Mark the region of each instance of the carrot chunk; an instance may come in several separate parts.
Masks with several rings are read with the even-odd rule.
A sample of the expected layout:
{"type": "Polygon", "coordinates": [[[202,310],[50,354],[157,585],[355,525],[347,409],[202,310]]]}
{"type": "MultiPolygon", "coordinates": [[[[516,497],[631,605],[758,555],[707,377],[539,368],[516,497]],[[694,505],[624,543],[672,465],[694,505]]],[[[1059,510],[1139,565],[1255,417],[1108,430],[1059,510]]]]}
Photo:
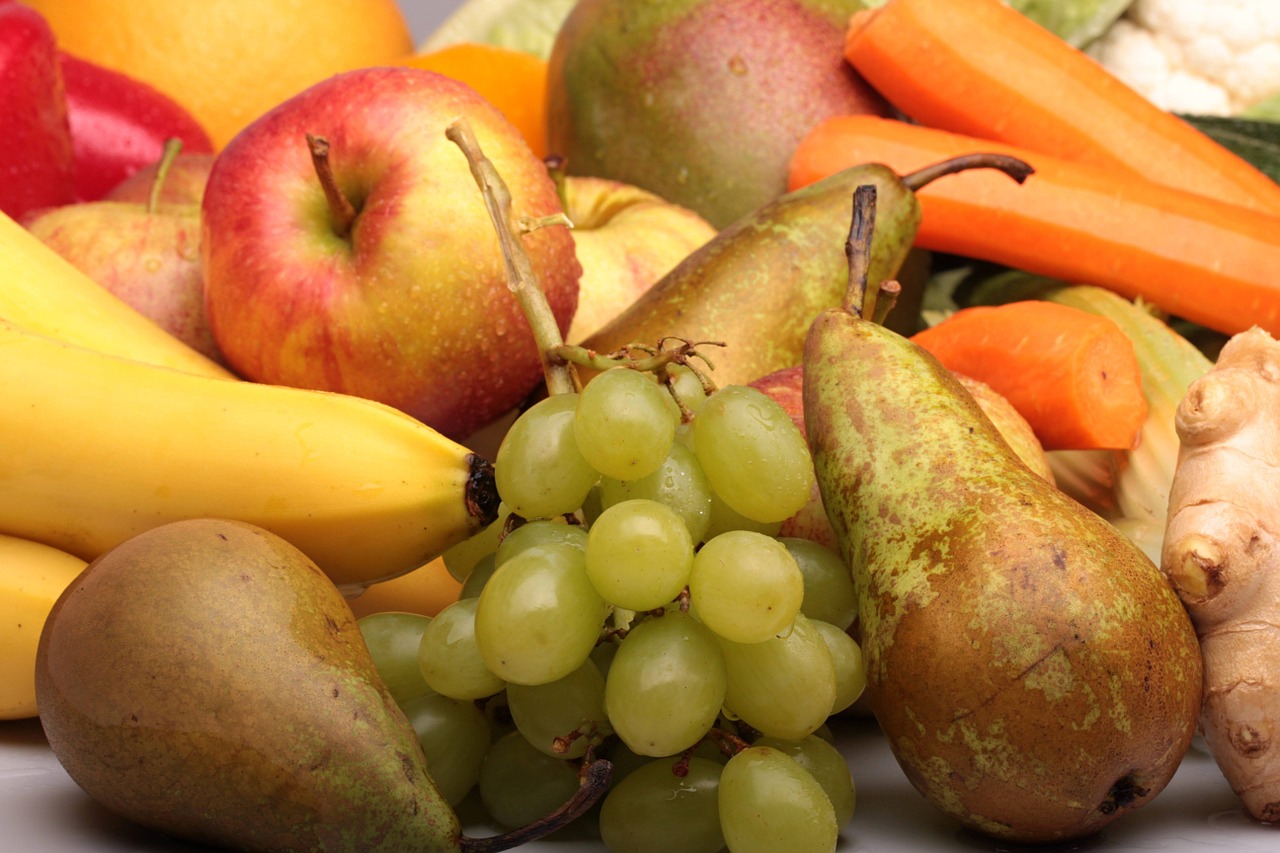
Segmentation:
{"type": "Polygon", "coordinates": [[[1256,168],[1180,118],[1155,106],[1084,53],[1000,0],[890,0],[885,5],[854,14],[846,34],[845,56],[852,66],[899,110],[926,126],[1012,144],[1067,159],[1144,174],[1149,180],[1280,216],[1280,186],[1256,168]]]}
{"type": "Polygon", "coordinates": [[[794,189],[858,163],[879,162],[904,175],[946,159],[982,151],[1007,154],[1027,161],[1036,171],[1021,185],[992,170],[971,170],[919,188],[922,220],[914,242],[920,247],[987,261],[1074,283],[1102,286],[1132,300],[1139,297],[1169,313],[1229,335],[1256,325],[1280,336],[1280,218],[1154,183],[1122,170],[1086,165],[1008,145],[877,117],[843,116],[823,121],[801,141],[790,162],[789,187],[794,189]]]}
{"type": "Polygon", "coordinates": [[[1085,449],[1128,449],[1134,446],[1147,414],[1147,403],[1142,387],[1139,363],[1131,339],[1111,319],[1058,303],[1032,300],[962,309],[937,324],[912,336],[912,340],[937,358],[947,369],[980,380],[1006,398],[1031,426],[1046,450],[1085,449]]]}

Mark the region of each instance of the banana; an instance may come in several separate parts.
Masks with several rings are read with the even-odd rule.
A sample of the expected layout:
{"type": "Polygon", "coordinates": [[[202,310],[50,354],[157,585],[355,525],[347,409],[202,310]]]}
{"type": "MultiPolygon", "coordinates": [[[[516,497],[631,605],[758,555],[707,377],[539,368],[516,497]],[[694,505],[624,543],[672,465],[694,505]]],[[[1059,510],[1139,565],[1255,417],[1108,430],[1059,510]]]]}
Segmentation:
{"type": "Polygon", "coordinates": [[[233,373],[179,340],[76,268],[7,215],[0,213],[0,318],[27,329],[88,348],[202,375],[228,379],[236,378],[233,373]]]}
{"type": "Polygon", "coordinates": [[[50,546],[24,539],[0,534],[0,720],[12,720],[36,716],[35,679],[35,658],[40,634],[47,617],[57,598],[86,565],[84,560],[50,546]]]}
{"type": "Polygon", "coordinates": [[[344,394],[211,378],[124,359],[58,341],[0,320],[0,509],[0,531],[46,543],[90,560],[135,534],[170,520],[216,516],[253,523],[275,532],[308,554],[347,595],[425,564],[451,546],[477,532],[495,518],[498,502],[490,463],[413,418],[383,404],[344,394]]]}

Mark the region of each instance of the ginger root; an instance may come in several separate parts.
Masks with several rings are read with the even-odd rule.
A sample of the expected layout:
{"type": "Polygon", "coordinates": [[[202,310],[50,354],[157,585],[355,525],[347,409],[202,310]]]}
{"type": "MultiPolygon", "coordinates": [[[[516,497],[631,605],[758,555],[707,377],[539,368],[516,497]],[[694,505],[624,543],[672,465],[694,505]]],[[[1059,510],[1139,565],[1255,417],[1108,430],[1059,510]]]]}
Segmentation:
{"type": "Polygon", "coordinates": [[[1190,387],[1175,416],[1180,449],[1170,495],[1168,523],[1162,554],[1162,567],[1186,607],[1199,635],[1204,663],[1205,691],[1200,723],[1206,743],[1228,782],[1253,818],[1268,822],[1280,821],[1280,551],[1277,547],[1277,530],[1280,526],[1280,343],[1257,327],[1232,337],[1212,369],[1190,387]]]}

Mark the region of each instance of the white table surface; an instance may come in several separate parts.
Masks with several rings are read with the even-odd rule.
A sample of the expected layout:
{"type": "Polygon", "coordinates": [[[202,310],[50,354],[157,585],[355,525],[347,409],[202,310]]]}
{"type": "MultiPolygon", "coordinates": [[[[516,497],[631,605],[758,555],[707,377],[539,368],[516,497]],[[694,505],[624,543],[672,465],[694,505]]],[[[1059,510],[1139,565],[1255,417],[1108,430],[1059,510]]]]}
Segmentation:
{"type": "MultiPolygon", "coordinates": [[[[176,842],[122,820],[91,801],[64,772],[46,743],[36,720],[0,722],[0,853],[187,853],[208,848],[176,842]]],[[[1035,848],[1046,853],[1136,853],[1141,850],[1172,853],[1277,853],[1280,849],[1280,827],[1251,822],[1198,740],[1168,787],[1147,806],[1106,827],[1100,835],[1062,848],[1035,848]]],[[[1002,853],[1011,847],[967,832],[929,805],[909,785],[873,724],[848,720],[835,726],[839,742],[853,770],[858,792],[857,813],[842,833],[839,850],[873,853],[905,853],[925,850],[1002,853]]],[[[460,4],[460,0],[399,0],[417,43],[460,4]]],[[[526,850],[592,853],[605,849],[580,831],[564,838],[527,845],[526,850]]]]}
{"type": "MultiPolygon", "coordinates": [[[[90,800],[64,772],[46,743],[37,721],[0,722],[0,851],[7,853],[182,853],[208,849],[172,841],[120,819],[90,800]]],[[[1197,740],[1168,787],[1149,804],[1109,825],[1096,837],[1058,848],[1035,848],[1046,853],[1100,853],[1150,851],[1174,853],[1275,853],[1280,850],[1280,825],[1264,825],[1251,821],[1197,740]]],[[[904,853],[920,851],[958,851],[962,853],[997,853],[1011,848],[962,829],[923,800],[907,782],[873,723],[861,720],[841,720],[833,728],[850,763],[858,791],[857,813],[842,833],[839,850],[873,853],[904,853]]],[[[546,853],[595,853],[605,848],[581,829],[564,838],[530,844],[524,849],[546,853]]]]}

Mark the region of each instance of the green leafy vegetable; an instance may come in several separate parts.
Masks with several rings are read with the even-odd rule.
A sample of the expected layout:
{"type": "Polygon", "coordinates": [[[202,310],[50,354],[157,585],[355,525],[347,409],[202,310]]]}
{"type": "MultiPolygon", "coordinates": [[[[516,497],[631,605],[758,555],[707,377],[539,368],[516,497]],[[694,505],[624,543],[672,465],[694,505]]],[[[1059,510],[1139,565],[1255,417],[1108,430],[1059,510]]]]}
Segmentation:
{"type": "Polygon", "coordinates": [[[1082,47],[1102,35],[1131,6],[1132,0],[1006,0],[1011,6],[1076,47],[1082,47]]]}
{"type": "Polygon", "coordinates": [[[1241,118],[1195,115],[1181,115],[1182,118],[1214,139],[1220,144],[1251,163],[1274,180],[1280,182],[1280,122],[1241,118]]]}

